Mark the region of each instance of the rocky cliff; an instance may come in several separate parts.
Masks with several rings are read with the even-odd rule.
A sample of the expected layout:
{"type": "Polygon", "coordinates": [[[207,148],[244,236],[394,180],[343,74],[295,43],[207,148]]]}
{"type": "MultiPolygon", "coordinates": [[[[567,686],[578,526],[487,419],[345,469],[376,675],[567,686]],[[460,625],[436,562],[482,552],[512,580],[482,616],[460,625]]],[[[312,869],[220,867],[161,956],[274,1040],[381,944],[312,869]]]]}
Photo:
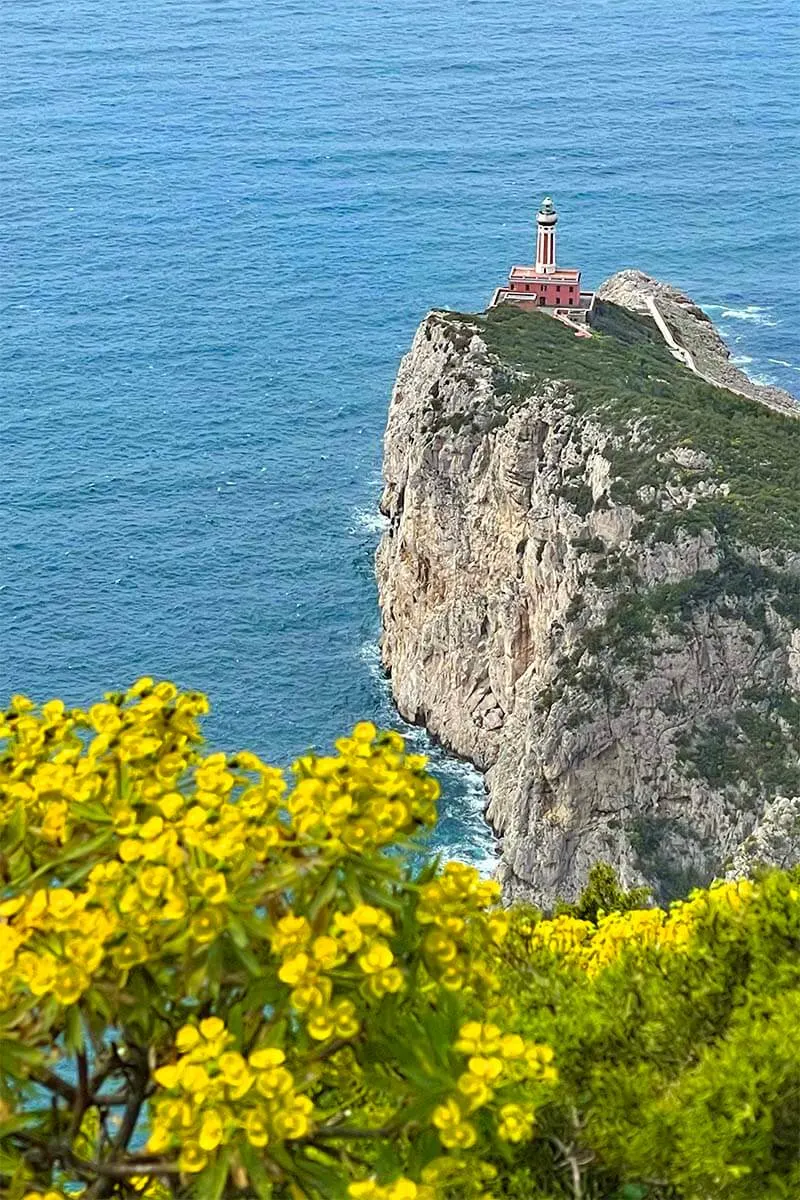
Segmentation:
{"type": "MultiPolygon", "coordinates": [[[[751,399],[714,386],[670,357],[642,299],[663,284],[625,271],[602,288],[591,339],[581,339],[547,315],[504,307],[477,317],[435,311],[423,322],[397,376],[386,433],[382,509],[389,521],[377,555],[383,658],[399,710],[486,772],[490,820],[502,841],[500,871],[507,894],[544,902],[576,895],[596,859],[615,863],[626,883],[650,881],[662,898],[721,873],[759,846],[775,843],[775,797],[800,794],[800,422],[786,393],[763,395],[743,376],[751,399]]],[[[744,390],[712,325],[689,299],[671,289],[658,306],[705,374],[744,390]]],[[[782,855],[800,845],[793,829],[779,838],[782,855]]]]}

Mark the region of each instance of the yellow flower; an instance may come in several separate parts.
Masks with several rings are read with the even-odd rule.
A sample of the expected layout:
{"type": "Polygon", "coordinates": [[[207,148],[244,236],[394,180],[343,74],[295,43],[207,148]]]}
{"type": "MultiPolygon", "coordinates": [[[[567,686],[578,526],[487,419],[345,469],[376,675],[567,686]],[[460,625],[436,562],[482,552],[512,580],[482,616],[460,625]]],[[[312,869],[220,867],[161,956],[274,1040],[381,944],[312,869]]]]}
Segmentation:
{"type": "Polygon", "coordinates": [[[313,941],[311,951],[314,958],[324,970],[329,970],[336,966],[342,960],[339,946],[335,939],[329,936],[320,936],[313,941]]]}
{"type": "Polygon", "coordinates": [[[158,801],[158,806],[163,816],[170,820],[174,819],[183,808],[185,803],[184,798],[180,793],[172,792],[161,797],[158,801]]]}
{"type": "Polygon", "coordinates": [[[153,898],[157,898],[169,889],[172,877],[170,871],[165,866],[151,866],[143,869],[137,876],[139,888],[144,895],[153,898]]]}
{"type": "Polygon", "coordinates": [[[149,841],[159,837],[162,833],[164,829],[164,822],[162,817],[158,816],[153,816],[139,826],[137,831],[140,838],[149,841]]]}
{"type": "Polygon", "coordinates": [[[143,676],[136,680],[132,686],[128,691],[126,695],[127,699],[134,699],[145,695],[153,689],[154,685],[154,679],[148,676],[143,676]]]}
{"type": "Polygon", "coordinates": [[[186,1024],[177,1031],[175,1039],[175,1044],[176,1048],[182,1055],[192,1050],[199,1043],[201,1036],[200,1032],[196,1026],[186,1024]]]}
{"type": "Polygon", "coordinates": [[[474,1075],[487,1082],[491,1082],[495,1080],[502,1074],[503,1068],[503,1063],[498,1057],[491,1057],[473,1056],[468,1061],[469,1071],[474,1075]]]}
{"type": "Polygon", "coordinates": [[[203,1038],[210,1041],[218,1038],[226,1033],[225,1024],[223,1020],[217,1017],[210,1017],[200,1021],[199,1031],[203,1038]]]}
{"type": "Polygon", "coordinates": [[[308,954],[301,952],[291,957],[282,964],[278,973],[279,979],[290,986],[296,986],[310,974],[314,975],[312,962],[308,954]]]}
{"type": "Polygon", "coordinates": [[[433,930],[425,936],[423,945],[426,952],[436,959],[438,963],[446,964],[453,961],[457,955],[457,946],[453,939],[438,930],[433,930]]]}
{"type": "Polygon", "coordinates": [[[505,1059],[514,1059],[522,1057],[525,1051],[525,1044],[523,1040],[519,1035],[511,1034],[502,1036],[500,1048],[500,1052],[505,1059]]]}
{"type": "Polygon", "coordinates": [[[490,1101],[494,1093],[485,1081],[471,1072],[461,1074],[457,1083],[457,1088],[467,1099],[470,1111],[482,1106],[490,1101]]]}
{"type": "Polygon", "coordinates": [[[156,1154],[161,1154],[171,1146],[173,1139],[173,1133],[165,1126],[159,1125],[155,1125],[147,1141],[146,1146],[149,1153],[156,1154]]]}
{"type": "Polygon", "coordinates": [[[187,1063],[181,1067],[180,1079],[181,1087],[188,1093],[198,1096],[204,1095],[209,1088],[210,1080],[207,1072],[201,1064],[187,1063]]]}
{"type": "Polygon", "coordinates": [[[364,985],[369,993],[377,998],[387,994],[396,994],[402,990],[405,982],[403,973],[398,967],[394,966],[368,977],[364,985]]]}
{"type": "Polygon", "coordinates": [[[252,1110],[247,1113],[245,1120],[245,1131],[247,1138],[251,1145],[258,1148],[265,1146],[268,1141],[268,1133],[266,1124],[261,1114],[256,1111],[252,1110]]]}
{"type": "Polygon", "coordinates": [[[360,949],[364,941],[364,934],[361,927],[352,915],[335,911],[331,927],[335,935],[341,942],[348,953],[354,953],[360,949]]]}
{"type": "Polygon", "coordinates": [[[156,1082],[161,1086],[167,1089],[174,1089],[180,1081],[181,1075],[181,1067],[177,1064],[168,1064],[155,1070],[153,1076],[156,1082]]]}
{"type": "Polygon", "coordinates": [[[313,1110],[313,1103],[307,1096],[296,1096],[290,1106],[288,1105],[276,1114],[273,1121],[273,1125],[276,1133],[279,1137],[288,1140],[305,1136],[311,1130],[311,1122],[310,1115],[313,1110]]]}
{"type": "Polygon", "coordinates": [[[454,1100],[450,1099],[435,1109],[432,1118],[432,1122],[439,1131],[441,1143],[447,1148],[467,1149],[476,1143],[477,1137],[474,1127],[470,1122],[465,1121],[460,1107],[454,1100]]]}
{"type": "Polygon", "coordinates": [[[47,724],[55,724],[65,719],[66,715],[66,709],[63,701],[59,699],[53,699],[42,705],[41,712],[42,717],[47,724]]]}
{"type": "Polygon", "coordinates": [[[187,909],[187,903],[185,897],[179,893],[176,892],[169,896],[166,904],[159,911],[159,916],[162,921],[171,921],[180,920],[185,916],[187,909]]]}
{"type": "Polygon", "coordinates": [[[383,1194],[383,1190],[374,1179],[351,1182],[348,1187],[348,1196],[355,1200],[380,1200],[383,1194]]]}
{"type": "Polygon", "coordinates": [[[335,1034],[341,1038],[352,1038],[358,1033],[360,1026],[356,1013],[355,1005],[349,999],[341,999],[334,1008],[335,1034]]]}
{"type": "Polygon", "coordinates": [[[198,1144],[190,1142],[184,1142],[178,1162],[179,1170],[189,1173],[197,1173],[203,1170],[207,1163],[208,1159],[207,1155],[198,1144]]]}
{"type": "Polygon", "coordinates": [[[254,1079],[242,1055],[236,1052],[225,1052],[219,1058],[218,1063],[221,1075],[228,1089],[228,1093],[231,1099],[240,1099],[249,1091],[254,1079]]]}
{"type": "Polygon", "coordinates": [[[500,1122],[498,1126],[499,1136],[506,1141],[519,1142],[530,1136],[533,1124],[534,1113],[532,1109],[526,1112],[520,1105],[511,1103],[502,1106],[500,1110],[500,1122]]]}
{"type": "Polygon", "coordinates": [[[132,862],[142,857],[143,849],[140,842],[134,839],[124,839],[120,844],[118,848],[118,853],[123,862],[132,862]]]}
{"type": "Polygon", "coordinates": [[[248,1062],[250,1067],[255,1070],[260,1070],[269,1069],[279,1066],[285,1062],[285,1054],[279,1047],[265,1047],[254,1051],[249,1056],[248,1062]]]}
{"type": "Polygon", "coordinates": [[[289,913],[278,921],[276,926],[270,937],[271,945],[274,953],[282,955],[303,949],[311,939],[311,926],[306,918],[289,913]]]}
{"type": "Polygon", "coordinates": [[[56,999],[63,1005],[67,1006],[76,1002],[89,985],[89,980],[83,971],[78,966],[71,964],[66,964],[57,971],[53,985],[53,993],[56,999]]]}
{"type": "Polygon", "coordinates": [[[224,926],[225,918],[223,912],[217,909],[212,909],[198,913],[191,922],[191,933],[195,940],[202,945],[214,939],[224,926]]]}
{"type": "Polygon", "coordinates": [[[114,704],[100,703],[92,706],[89,710],[89,722],[98,734],[114,734],[121,728],[122,721],[119,709],[114,704]]]}
{"type": "Polygon", "coordinates": [[[46,806],[41,828],[41,835],[48,842],[52,844],[64,842],[66,836],[68,805],[63,801],[53,801],[46,806]]]}
{"type": "Polygon", "coordinates": [[[462,1053],[471,1054],[495,1054],[500,1050],[502,1043],[501,1029],[497,1025],[489,1023],[483,1024],[473,1021],[461,1026],[458,1039],[455,1044],[455,1048],[462,1053]]]}
{"type": "Polygon", "coordinates": [[[384,970],[392,964],[394,957],[392,951],[386,943],[381,940],[377,940],[358,956],[358,963],[365,974],[374,974],[384,970]]]}
{"type": "Polygon", "coordinates": [[[335,1016],[331,1008],[323,1007],[311,1011],[308,1016],[307,1029],[310,1037],[320,1041],[326,1040],[332,1036],[335,1026],[335,1016]]]}
{"type": "Polygon", "coordinates": [[[227,883],[224,874],[211,870],[203,870],[195,872],[194,881],[198,889],[208,902],[215,905],[224,902],[228,894],[227,883]]]}
{"type": "Polygon", "coordinates": [[[198,1138],[198,1142],[201,1149],[207,1152],[213,1151],[221,1144],[224,1134],[223,1124],[221,1118],[217,1112],[211,1111],[204,1114],[198,1138]]]}

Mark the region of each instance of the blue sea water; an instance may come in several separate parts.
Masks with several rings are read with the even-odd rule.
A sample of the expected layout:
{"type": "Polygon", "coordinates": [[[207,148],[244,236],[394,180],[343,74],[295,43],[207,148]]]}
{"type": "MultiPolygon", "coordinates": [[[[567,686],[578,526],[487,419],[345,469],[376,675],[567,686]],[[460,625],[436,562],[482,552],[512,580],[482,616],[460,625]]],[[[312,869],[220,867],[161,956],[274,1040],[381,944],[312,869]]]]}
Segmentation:
{"type": "MultiPolygon", "coordinates": [[[[532,215],[545,191],[553,193],[561,213],[560,259],[595,283],[622,266],[638,266],[680,285],[709,308],[752,375],[799,390],[800,350],[795,313],[800,296],[800,10],[796,0],[674,0],[670,4],[612,0],[550,5],[481,0],[8,0],[0,8],[0,445],[3,505],[0,696],[15,690],[83,702],[146,671],[209,691],[215,707],[207,730],[217,746],[250,746],[284,764],[310,744],[324,748],[356,718],[396,724],[378,668],[378,626],[372,570],[383,424],[396,364],[428,307],[482,308],[510,264],[532,256],[532,215]]],[[[447,786],[440,846],[479,859],[490,844],[480,821],[480,787],[468,770],[437,756],[447,786]]]]}

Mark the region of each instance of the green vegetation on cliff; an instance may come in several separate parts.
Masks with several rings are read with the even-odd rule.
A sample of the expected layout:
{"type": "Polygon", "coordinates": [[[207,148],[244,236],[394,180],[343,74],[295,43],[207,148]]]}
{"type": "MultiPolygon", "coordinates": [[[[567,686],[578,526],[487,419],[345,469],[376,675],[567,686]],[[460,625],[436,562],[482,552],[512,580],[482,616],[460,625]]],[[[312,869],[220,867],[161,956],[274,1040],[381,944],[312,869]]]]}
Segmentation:
{"type": "Polygon", "coordinates": [[[578,411],[594,417],[623,443],[607,447],[615,478],[613,499],[631,504],[647,518],[639,535],[672,536],[677,525],[694,530],[723,526],[731,537],[765,548],[800,550],[800,422],[700,379],[672,359],[650,320],[604,301],[600,307],[591,339],[576,338],[571,330],[549,316],[504,305],[480,315],[441,314],[440,319],[450,325],[454,337],[468,343],[465,325],[474,327],[498,361],[496,387],[501,408],[507,413],[531,394],[532,387],[554,380],[567,384],[578,411]],[[673,513],[649,512],[638,491],[668,482],[690,484],[699,480],[728,485],[728,494],[699,499],[693,507],[673,513]],[[679,446],[707,455],[710,465],[702,470],[683,468],[663,455],[679,446]]]}

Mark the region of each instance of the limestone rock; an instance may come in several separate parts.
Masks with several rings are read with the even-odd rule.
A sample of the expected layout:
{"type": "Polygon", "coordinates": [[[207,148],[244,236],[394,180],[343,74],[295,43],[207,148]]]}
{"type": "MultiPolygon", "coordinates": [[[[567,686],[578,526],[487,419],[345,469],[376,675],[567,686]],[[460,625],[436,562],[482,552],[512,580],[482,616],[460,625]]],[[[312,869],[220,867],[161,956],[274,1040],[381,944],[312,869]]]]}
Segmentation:
{"type": "MultiPolygon", "coordinates": [[[[487,320],[433,312],[422,324],[398,372],[385,439],[383,512],[389,520],[376,557],[384,658],[398,710],[486,773],[489,818],[501,841],[500,875],[507,895],[545,903],[577,894],[595,860],[615,864],[626,886],[648,881],[663,898],[721,873],[748,838],[767,828],[768,805],[800,768],[800,553],[731,537],[724,519],[730,481],[712,446],[656,432],[648,414],[598,402],[554,371],[550,341],[525,369],[499,355],[487,320]]],[[[708,369],[723,370],[727,354],[714,328],[686,296],[669,289],[658,294],[665,316],[708,369]]],[[[624,271],[600,291],[640,312],[639,276],[624,271]]],[[[684,386],[665,356],[647,387],[684,386]]],[[[618,378],[634,379],[635,355],[624,369],[618,378]]],[[[547,340],[557,336],[548,324],[535,326],[547,340]]],[[[791,427],[796,423],[771,413],[767,420],[791,427]]]]}
{"type": "Polygon", "coordinates": [[[788,867],[797,863],[800,858],[800,797],[778,797],[768,804],[749,837],[738,847],[726,875],[729,879],[750,876],[757,868],[767,866],[788,867]]]}

